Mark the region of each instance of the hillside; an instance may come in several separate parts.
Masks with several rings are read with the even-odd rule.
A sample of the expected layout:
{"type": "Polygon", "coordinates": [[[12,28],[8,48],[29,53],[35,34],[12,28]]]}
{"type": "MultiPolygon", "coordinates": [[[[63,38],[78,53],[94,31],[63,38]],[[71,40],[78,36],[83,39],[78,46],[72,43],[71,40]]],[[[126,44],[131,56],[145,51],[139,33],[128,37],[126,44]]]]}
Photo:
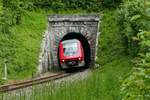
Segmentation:
{"type": "Polygon", "coordinates": [[[1,71],[0,77],[2,77],[4,64],[4,59],[7,59],[8,61],[7,65],[8,67],[8,79],[18,79],[27,78],[28,76],[31,77],[34,72],[35,74],[36,68],[36,67],[38,64],[38,59],[40,47],[42,36],[43,33],[46,28],[46,26],[47,20],[45,11],[38,11],[36,12],[27,12],[23,18],[22,17],[22,21],[21,25],[17,25],[12,27],[11,30],[11,34],[0,34],[0,73],[1,71]]]}

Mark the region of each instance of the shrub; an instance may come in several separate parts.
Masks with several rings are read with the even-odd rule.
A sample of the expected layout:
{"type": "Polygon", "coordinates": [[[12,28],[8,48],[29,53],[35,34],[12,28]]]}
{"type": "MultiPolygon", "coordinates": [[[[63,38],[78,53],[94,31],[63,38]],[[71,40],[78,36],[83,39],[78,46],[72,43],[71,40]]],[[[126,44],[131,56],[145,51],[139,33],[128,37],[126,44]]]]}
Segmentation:
{"type": "Polygon", "coordinates": [[[101,0],[101,2],[102,6],[107,7],[116,7],[124,0],[101,0]]]}
{"type": "Polygon", "coordinates": [[[3,34],[7,34],[10,33],[10,29],[8,28],[10,28],[10,24],[11,24],[10,20],[8,20],[10,16],[10,14],[9,13],[5,13],[9,11],[6,9],[4,10],[3,11],[0,15],[0,32],[5,33],[3,34]]]}
{"type": "Polygon", "coordinates": [[[150,80],[150,39],[150,31],[149,18],[147,14],[145,6],[143,0],[132,0],[125,2],[125,4],[121,6],[121,7],[118,11],[118,23],[120,31],[124,39],[124,43],[126,47],[126,51],[131,55],[135,57],[133,61],[133,62],[135,65],[135,66],[130,73],[130,75],[125,79],[123,81],[121,89],[122,96],[123,100],[148,100],[150,97],[150,88],[149,84],[150,80]]]}
{"type": "Polygon", "coordinates": [[[150,75],[149,77],[150,73],[150,32],[142,31],[137,34],[137,37],[134,37],[138,42],[139,40],[140,52],[137,57],[133,60],[136,66],[132,71],[129,77],[126,78],[123,82],[122,86],[121,91],[123,95],[123,100],[130,100],[134,99],[134,100],[138,99],[143,100],[148,100],[148,99],[150,96],[150,84],[149,86],[150,79],[150,75]]]}
{"type": "Polygon", "coordinates": [[[3,33],[10,33],[10,29],[9,28],[14,25],[19,24],[21,23],[21,19],[24,12],[23,5],[22,1],[21,3],[20,0],[12,0],[6,1],[8,0],[3,0],[1,11],[0,18],[0,24],[1,22],[0,27],[0,31],[3,33]]]}
{"type": "Polygon", "coordinates": [[[42,8],[51,9],[55,11],[55,12],[59,12],[57,11],[64,9],[68,10],[69,8],[69,10],[72,9],[83,9],[89,11],[99,11],[100,7],[100,2],[99,2],[96,0],[28,0],[28,1],[33,3],[36,8],[42,8]]]}
{"type": "Polygon", "coordinates": [[[143,0],[133,0],[131,1],[126,1],[121,7],[118,11],[118,14],[117,19],[118,25],[120,32],[122,35],[123,39],[123,43],[125,47],[126,51],[126,53],[132,56],[136,56],[136,53],[137,55],[139,49],[138,44],[137,42],[132,40],[133,35],[134,36],[137,36],[137,32],[138,33],[140,29],[147,30],[148,28],[148,24],[147,22],[143,17],[145,11],[143,0]]]}

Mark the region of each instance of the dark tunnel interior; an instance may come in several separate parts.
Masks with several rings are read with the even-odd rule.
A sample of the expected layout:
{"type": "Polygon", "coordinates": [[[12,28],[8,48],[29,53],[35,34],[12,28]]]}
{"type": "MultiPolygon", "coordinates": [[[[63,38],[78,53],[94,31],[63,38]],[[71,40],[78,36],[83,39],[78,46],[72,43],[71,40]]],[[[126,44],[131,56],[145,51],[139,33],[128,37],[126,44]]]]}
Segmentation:
{"type": "MultiPolygon", "coordinates": [[[[90,46],[87,39],[81,34],[79,33],[72,32],[67,34],[60,40],[62,41],[72,39],[78,39],[82,44],[84,52],[85,66],[88,67],[89,67],[91,60],[91,53],[90,46]]],[[[59,54],[59,47],[58,49],[58,56],[59,54]]],[[[58,62],[59,60],[59,55],[58,57],[58,62]]]]}

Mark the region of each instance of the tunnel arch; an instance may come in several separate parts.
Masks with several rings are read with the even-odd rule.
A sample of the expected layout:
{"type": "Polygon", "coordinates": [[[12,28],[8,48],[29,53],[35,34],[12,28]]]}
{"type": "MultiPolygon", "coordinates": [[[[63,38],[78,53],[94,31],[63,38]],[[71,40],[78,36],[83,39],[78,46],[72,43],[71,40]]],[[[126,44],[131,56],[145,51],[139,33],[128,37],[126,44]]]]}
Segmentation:
{"type": "MultiPolygon", "coordinates": [[[[74,39],[78,39],[81,43],[83,47],[84,52],[85,66],[88,67],[90,66],[91,58],[91,53],[90,44],[89,44],[87,39],[80,33],[73,32],[69,32],[71,33],[68,33],[62,37],[62,40],[61,38],[60,42],[65,40],[74,39]]],[[[58,47],[58,51],[57,55],[58,53],[58,59],[59,65],[60,67],[59,53],[59,49],[58,47]]]]}

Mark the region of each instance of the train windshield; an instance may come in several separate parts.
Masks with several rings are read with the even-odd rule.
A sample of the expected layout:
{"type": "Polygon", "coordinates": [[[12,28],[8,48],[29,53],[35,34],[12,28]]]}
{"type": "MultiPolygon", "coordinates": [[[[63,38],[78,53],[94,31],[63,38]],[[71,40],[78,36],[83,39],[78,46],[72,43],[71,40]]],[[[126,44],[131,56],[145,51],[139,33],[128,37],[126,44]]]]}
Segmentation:
{"type": "Polygon", "coordinates": [[[67,56],[71,56],[76,55],[78,50],[77,51],[78,47],[78,46],[76,42],[72,42],[68,43],[63,43],[63,47],[64,55],[67,56]]]}

